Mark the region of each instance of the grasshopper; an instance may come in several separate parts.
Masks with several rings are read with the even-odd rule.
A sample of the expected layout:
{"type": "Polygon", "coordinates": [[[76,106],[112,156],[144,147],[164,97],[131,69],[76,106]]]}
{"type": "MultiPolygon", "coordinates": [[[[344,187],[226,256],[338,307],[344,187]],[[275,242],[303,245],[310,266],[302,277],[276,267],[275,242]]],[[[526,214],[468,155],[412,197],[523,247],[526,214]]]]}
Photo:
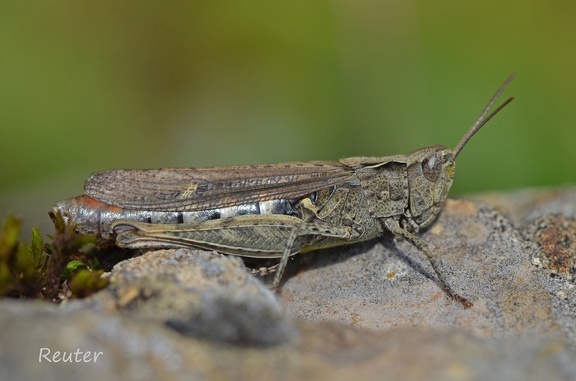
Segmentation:
{"type": "Polygon", "coordinates": [[[426,255],[439,280],[441,288],[452,298],[468,309],[472,303],[452,290],[425,241],[413,234],[432,224],[441,210],[453,181],[456,157],[475,133],[514,98],[509,98],[487,116],[494,103],[512,79],[512,74],[501,86],[476,121],[453,150],[443,146],[430,146],[406,155],[346,158],[336,162],[321,161],[205,168],[183,168],[136,170],[113,170],[92,174],[85,183],[85,195],[56,203],[50,214],[60,213],[76,225],[79,232],[97,235],[103,241],[114,242],[117,246],[134,249],[194,247],[247,257],[281,258],[273,282],[274,287],[278,286],[291,255],[318,249],[369,240],[388,232],[405,239],[426,255]]]}

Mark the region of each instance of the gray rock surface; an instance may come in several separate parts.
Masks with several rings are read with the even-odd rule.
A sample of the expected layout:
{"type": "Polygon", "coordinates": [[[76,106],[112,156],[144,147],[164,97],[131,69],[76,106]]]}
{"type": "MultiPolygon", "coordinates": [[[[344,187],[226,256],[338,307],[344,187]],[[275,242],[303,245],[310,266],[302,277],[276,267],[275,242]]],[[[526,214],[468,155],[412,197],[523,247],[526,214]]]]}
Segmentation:
{"type": "MultiPolygon", "coordinates": [[[[163,250],[147,253],[116,265],[110,275],[111,286],[90,299],[92,309],[116,311],[137,320],[150,321],[169,327],[182,335],[243,345],[267,346],[288,341],[295,335],[295,330],[291,321],[283,314],[280,306],[271,291],[247,272],[240,258],[225,256],[214,252],[181,250],[163,250]]],[[[85,308],[86,302],[75,303],[76,308],[85,308]]]]}
{"type": "Polygon", "coordinates": [[[151,252],[118,264],[109,275],[112,285],[88,299],[73,301],[59,306],[36,302],[0,301],[0,380],[39,379],[143,379],[166,380],[190,379],[291,380],[314,379],[467,380],[576,380],[576,205],[576,188],[473,196],[479,201],[449,200],[434,226],[419,234],[441,260],[441,267],[453,288],[475,304],[470,310],[447,298],[437,285],[435,275],[425,256],[408,243],[388,236],[376,241],[296,256],[291,260],[279,294],[267,290],[272,276],[250,276],[239,259],[203,251],[181,249],[151,252]],[[56,351],[61,351],[60,362],[49,362],[56,351]]]}

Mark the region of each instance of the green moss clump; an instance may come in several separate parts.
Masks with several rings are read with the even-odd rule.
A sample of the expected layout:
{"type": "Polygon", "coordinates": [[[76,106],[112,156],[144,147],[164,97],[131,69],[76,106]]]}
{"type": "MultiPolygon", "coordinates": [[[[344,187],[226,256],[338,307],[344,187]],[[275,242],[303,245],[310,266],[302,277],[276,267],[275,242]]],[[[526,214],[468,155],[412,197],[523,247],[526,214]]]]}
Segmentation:
{"type": "Polygon", "coordinates": [[[21,220],[11,215],[4,221],[0,235],[0,296],[23,299],[38,298],[53,301],[58,301],[71,297],[84,297],[108,285],[108,280],[100,277],[104,271],[100,267],[97,255],[100,250],[95,244],[96,240],[94,236],[76,233],[74,225],[68,222],[58,213],[54,218],[56,233],[49,245],[43,241],[42,236],[37,228],[33,229],[30,244],[19,241],[22,224],[21,220]]]}

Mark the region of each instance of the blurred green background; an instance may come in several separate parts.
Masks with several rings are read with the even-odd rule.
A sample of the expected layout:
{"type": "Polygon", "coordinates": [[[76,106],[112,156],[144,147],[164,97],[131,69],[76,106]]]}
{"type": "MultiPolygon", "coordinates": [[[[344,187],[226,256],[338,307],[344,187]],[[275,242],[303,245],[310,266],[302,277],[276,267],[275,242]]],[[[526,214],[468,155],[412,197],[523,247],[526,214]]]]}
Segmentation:
{"type": "Polygon", "coordinates": [[[352,156],[383,156],[405,153],[434,143],[454,147],[503,80],[514,71],[518,75],[501,100],[513,94],[517,99],[472,140],[460,157],[452,194],[574,183],[576,75],[576,1],[485,1],[480,2],[428,1],[293,1],[284,3],[260,1],[145,1],[56,1],[3,3],[0,18],[0,217],[12,211],[48,234],[51,230],[47,213],[54,201],[81,194],[84,180],[91,172],[115,168],[182,167],[311,160],[332,160],[352,156]]]}

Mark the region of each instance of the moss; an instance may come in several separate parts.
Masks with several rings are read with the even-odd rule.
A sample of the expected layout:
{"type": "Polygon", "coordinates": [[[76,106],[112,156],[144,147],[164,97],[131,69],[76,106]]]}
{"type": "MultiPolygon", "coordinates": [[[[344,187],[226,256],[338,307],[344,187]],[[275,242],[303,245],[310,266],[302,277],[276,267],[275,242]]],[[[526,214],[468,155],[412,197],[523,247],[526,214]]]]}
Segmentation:
{"type": "MultiPolygon", "coordinates": [[[[54,216],[55,234],[51,239],[52,243],[45,243],[40,232],[37,228],[33,228],[30,243],[19,241],[23,221],[9,214],[4,222],[0,234],[0,296],[22,299],[38,298],[56,302],[71,297],[85,297],[108,285],[108,280],[100,277],[104,271],[100,263],[99,256],[108,256],[106,252],[95,245],[97,237],[77,233],[73,224],[66,222],[62,215],[58,214],[54,216]]],[[[106,263],[111,266],[114,262],[109,263],[109,258],[106,263]]],[[[111,255],[113,259],[119,255],[111,255]]]]}
{"type": "Polygon", "coordinates": [[[88,269],[83,269],[78,271],[72,279],[69,287],[72,294],[76,297],[84,297],[90,295],[99,290],[107,286],[109,282],[107,278],[102,278],[101,276],[104,272],[104,270],[98,270],[92,271],[88,269]]]}

